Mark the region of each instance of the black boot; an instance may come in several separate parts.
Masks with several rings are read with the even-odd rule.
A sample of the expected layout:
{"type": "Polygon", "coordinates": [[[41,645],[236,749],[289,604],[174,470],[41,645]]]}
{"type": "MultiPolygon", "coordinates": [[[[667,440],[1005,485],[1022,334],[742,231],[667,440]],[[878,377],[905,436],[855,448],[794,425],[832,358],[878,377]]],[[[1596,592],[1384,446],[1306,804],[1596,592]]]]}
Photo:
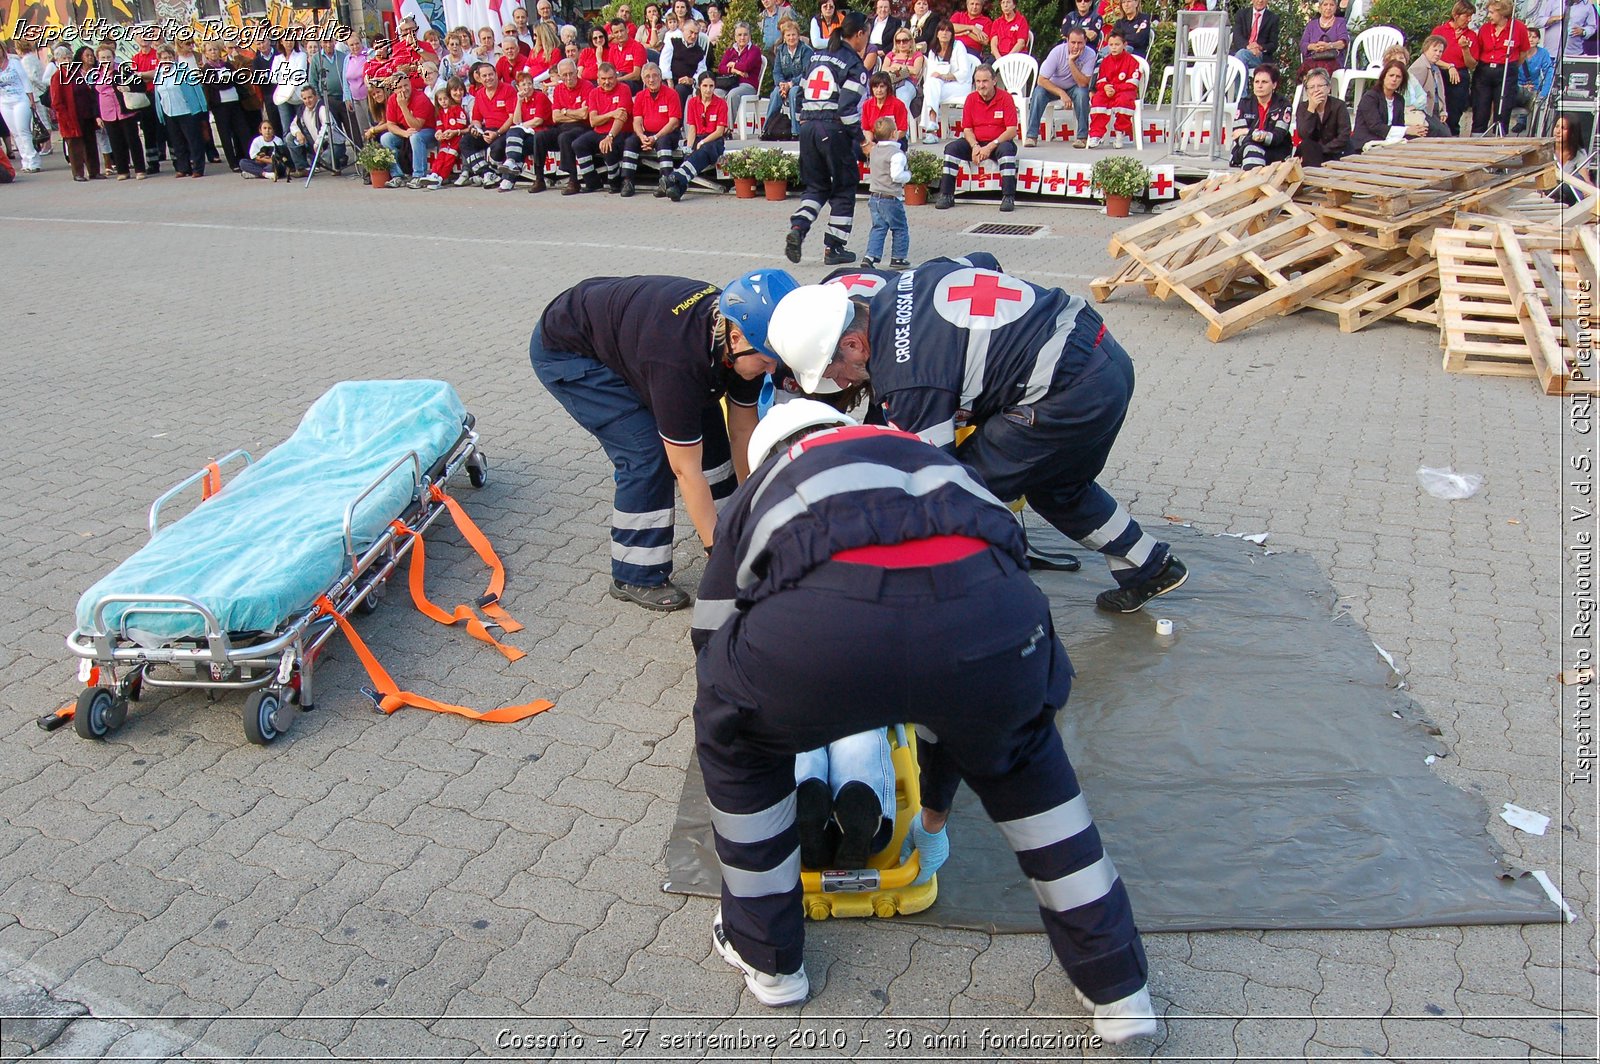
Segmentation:
{"type": "Polygon", "coordinates": [[[792,227],[787,235],[785,243],[785,254],[789,261],[797,264],[801,262],[802,254],[802,244],[806,235],[798,228],[792,227]]]}

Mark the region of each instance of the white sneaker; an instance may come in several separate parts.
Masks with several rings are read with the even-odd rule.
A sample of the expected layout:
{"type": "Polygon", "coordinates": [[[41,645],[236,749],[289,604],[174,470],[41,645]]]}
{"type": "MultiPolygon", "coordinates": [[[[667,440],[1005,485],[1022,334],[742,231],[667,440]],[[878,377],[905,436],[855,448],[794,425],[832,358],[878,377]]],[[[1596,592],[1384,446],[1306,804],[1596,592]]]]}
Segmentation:
{"type": "Polygon", "coordinates": [[[463,170],[456,178],[453,183],[453,187],[465,187],[472,178],[463,170]]]}
{"type": "Polygon", "coordinates": [[[1100,147],[1102,138],[1096,137],[1089,137],[1085,146],[1089,149],[1096,149],[1100,147]]]}
{"type": "Polygon", "coordinates": [[[925,132],[921,142],[926,145],[933,145],[940,143],[940,139],[935,133],[929,132],[925,132]]]}
{"type": "Polygon", "coordinates": [[[509,178],[503,178],[498,185],[498,190],[502,192],[508,192],[513,190],[515,186],[515,182],[509,178]]]}
{"type": "Polygon", "coordinates": [[[1122,133],[1117,133],[1114,138],[1113,145],[1115,149],[1122,149],[1126,147],[1128,143],[1127,138],[1122,133]]]}
{"type": "Polygon", "coordinates": [[[1147,985],[1133,994],[1106,1005],[1095,1004],[1074,985],[1073,992],[1083,1006],[1092,1013],[1094,1031],[1106,1044],[1117,1044],[1141,1037],[1154,1037],[1158,1029],[1147,985]]]}
{"type": "Polygon", "coordinates": [[[769,1007],[780,1007],[804,1002],[809,994],[809,982],[803,966],[796,973],[777,975],[761,972],[744,962],[728,939],[723,927],[720,905],[712,923],[713,949],[730,965],[743,972],[747,988],[760,1003],[769,1007]]]}

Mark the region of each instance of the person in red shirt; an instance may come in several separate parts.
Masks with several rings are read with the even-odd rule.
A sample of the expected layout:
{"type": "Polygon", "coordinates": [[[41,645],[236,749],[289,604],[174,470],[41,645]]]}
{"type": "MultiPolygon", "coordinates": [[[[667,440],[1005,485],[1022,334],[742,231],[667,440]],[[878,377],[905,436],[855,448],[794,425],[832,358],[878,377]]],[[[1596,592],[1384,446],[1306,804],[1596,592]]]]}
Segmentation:
{"type": "MultiPolygon", "coordinates": [[[[500,80],[498,70],[485,62],[474,65],[472,75],[477,86],[472,92],[473,104],[472,109],[471,134],[481,145],[491,163],[504,162],[506,147],[505,136],[514,121],[517,95],[511,83],[500,80]]],[[[474,165],[472,172],[483,172],[483,187],[489,188],[498,186],[498,175],[474,165]]],[[[463,159],[467,158],[469,141],[463,141],[463,159]]]]}
{"type": "Polygon", "coordinates": [[[577,179],[577,168],[573,148],[576,139],[589,131],[588,112],[588,89],[579,77],[576,62],[565,58],[557,67],[557,83],[552,91],[552,126],[537,135],[534,147],[536,170],[543,174],[549,151],[558,148],[562,167],[569,176],[567,194],[580,190],[577,179]]]}
{"type": "Polygon", "coordinates": [[[864,140],[862,152],[864,156],[869,156],[874,142],[873,129],[879,117],[890,117],[895,124],[897,137],[905,148],[905,140],[910,124],[909,113],[905,105],[892,91],[893,85],[891,76],[885,71],[873,72],[869,80],[869,95],[861,104],[860,119],[864,140]]]}
{"type": "Polygon", "coordinates": [[[525,165],[529,150],[535,142],[538,132],[551,126],[553,112],[549,97],[537,87],[534,77],[528,70],[522,70],[516,77],[516,102],[514,106],[512,122],[504,135],[505,157],[498,167],[500,176],[499,191],[507,192],[513,189],[519,176],[531,177],[533,185],[530,191],[536,193],[544,190],[546,186],[542,171],[526,172],[525,165]]]}
{"type": "Polygon", "coordinates": [[[605,61],[615,68],[619,81],[623,82],[631,91],[642,83],[642,69],[648,58],[643,46],[636,41],[628,31],[628,25],[622,18],[613,18],[608,26],[609,41],[604,53],[605,61]]]}
{"type": "Polygon", "coordinates": [[[973,56],[983,56],[989,53],[991,41],[991,20],[983,14],[985,0],[966,0],[965,11],[952,14],[950,20],[954,28],[956,41],[962,44],[973,56]]]}
{"type": "Polygon", "coordinates": [[[588,32],[588,46],[580,51],[578,59],[579,77],[592,85],[598,80],[598,66],[604,61],[608,42],[606,31],[603,26],[593,26],[588,32]]]}
{"type": "Polygon", "coordinates": [[[1523,61],[1532,49],[1532,40],[1525,25],[1512,16],[1512,4],[1507,0],[1490,0],[1487,6],[1487,19],[1479,28],[1473,51],[1475,61],[1472,90],[1472,132],[1474,136],[1483,135],[1493,123],[1498,135],[1505,135],[1511,112],[1516,100],[1516,66],[1523,61]]]}
{"type": "Polygon", "coordinates": [[[392,93],[386,102],[384,130],[380,137],[381,142],[394,153],[396,161],[391,167],[391,184],[399,188],[404,175],[401,161],[409,149],[412,179],[405,187],[420,189],[428,172],[428,156],[436,144],[434,128],[436,112],[426,93],[418,89],[402,87],[392,93]]]}
{"type": "Polygon", "coordinates": [[[725,99],[715,96],[715,77],[707,71],[699,76],[696,95],[689,100],[685,115],[685,124],[688,130],[686,146],[688,157],[677,169],[661,178],[660,191],[675,202],[679,201],[689,185],[702,170],[715,164],[725,150],[725,135],[729,126],[729,113],[725,99]]]}
{"type": "Polygon", "coordinates": [[[675,159],[682,123],[681,103],[674,89],[665,84],[659,65],[647,62],[641,70],[643,85],[633,98],[632,131],[623,137],[620,168],[622,178],[621,195],[627,197],[634,194],[635,176],[641,152],[654,153],[658,170],[667,174],[675,159]]]}
{"type": "Polygon", "coordinates": [[[1438,64],[1445,77],[1444,91],[1448,126],[1453,131],[1459,131],[1461,119],[1471,107],[1471,70],[1478,64],[1475,54],[1477,34],[1468,26],[1475,12],[1474,6],[1466,0],[1456,0],[1450,18],[1434,29],[1432,33],[1447,42],[1438,64]]]}
{"type": "Polygon", "coordinates": [[[535,43],[527,59],[528,65],[536,77],[536,83],[544,85],[555,80],[555,68],[563,57],[563,51],[556,28],[552,24],[540,23],[534,30],[535,43]]]}
{"type": "Polygon", "coordinates": [[[421,187],[432,190],[438,189],[454,177],[460,158],[461,135],[469,128],[469,121],[463,107],[455,102],[450,87],[440,87],[434,98],[437,113],[435,135],[438,146],[428,175],[424,179],[421,187]]]}
{"type": "Polygon", "coordinates": [[[1014,211],[1017,176],[1017,159],[1020,122],[1015,102],[1010,94],[999,90],[993,67],[985,63],[976,68],[973,77],[974,90],[964,104],[962,120],[963,135],[945,148],[942,180],[935,208],[943,210],[952,207],[955,180],[962,163],[970,162],[975,166],[990,158],[998,165],[1001,179],[1001,212],[1014,211]]]}
{"type": "MultiPolygon", "coordinates": [[[[152,24],[145,24],[137,30],[137,48],[129,62],[133,70],[143,84],[142,91],[154,100],[153,78],[160,61],[156,46],[161,34],[160,28],[152,24]]],[[[167,159],[167,139],[164,125],[154,105],[132,112],[137,116],[145,147],[144,155],[147,174],[160,173],[159,163],[167,159]]],[[[283,123],[275,108],[267,107],[267,111],[275,128],[283,123]]],[[[287,130],[279,129],[279,136],[287,136],[287,130]]]]}
{"type": "Polygon", "coordinates": [[[991,20],[990,29],[992,55],[997,59],[1005,55],[1016,53],[1026,54],[1032,27],[1018,9],[1016,0],[1000,0],[1000,15],[991,20]]]}
{"type": "Polygon", "coordinates": [[[622,179],[619,170],[624,139],[631,128],[632,108],[632,94],[630,88],[620,82],[616,69],[608,63],[601,63],[597,71],[597,85],[589,92],[588,101],[590,129],[573,141],[573,150],[579,178],[587,184],[586,191],[596,191],[604,184],[612,194],[620,192],[622,179]]]}
{"type": "Polygon", "coordinates": [[[1139,65],[1136,58],[1126,50],[1124,38],[1118,30],[1106,30],[1107,54],[1100,60],[1091,106],[1091,116],[1087,146],[1092,149],[1099,146],[1106,133],[1108,124],[1115,124],[1116,146],[1120,148],[1124,137],[1132,138],[1132,121],[1138,90],[1139,65]]]}
{"type": "Polygon", "coordinates": [[[528,59],[524,57],[518,46],[518,42],[515,37],[507,36],[501,39],[499,47],[500,53],[495,62],[495,69],[500,82],[508,86],[514,86],[518,72],[527,69],[533,73],[528,59]]]}

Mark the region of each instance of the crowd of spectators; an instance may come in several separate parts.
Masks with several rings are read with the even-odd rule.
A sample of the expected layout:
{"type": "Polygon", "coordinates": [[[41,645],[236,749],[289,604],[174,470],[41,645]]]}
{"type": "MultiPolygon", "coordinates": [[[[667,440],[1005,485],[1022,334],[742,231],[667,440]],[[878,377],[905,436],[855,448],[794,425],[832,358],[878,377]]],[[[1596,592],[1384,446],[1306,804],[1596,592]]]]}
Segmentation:
{"type": "MultiPolygon", "coordinates": [[[[403,20],[394,40],[365,41],[346,27],[335,36],[277,32],[258,45],[162,41],[154,27],[141,34],[132,55],[121,59],[110,44],[38,51],[25,39],[0,52],[0,116],[11,157],[32,173],[59,135],[75,181],[143,179],[169,162],[176,177],[200,178],[223,165],[248,178],[302,177],[316,161],[344,168],[362,143],[377,142],[392,150],[389,188],[434,189],[450,185],[544,192],[546,159],[559,158],[567,195],[608,188],[630,196],[641,160],[654,162],[666,195],[673,172],[685,183],[712,163],[735,128],[769,140],[793,139],[806,73],[847,10],[839,0],[822,0],[814,17],[801,17],[783,0],[761,0],[760,18],[726,27],[718,4],[683,1],[620,5],[611,20],[580,27],[559,22],[549,0],[536,0],[531,11],[515,6],[502,29],[427,31],[403,20]]],[[[1267,0],[1244,0],[1232,16],[1233,53],[1250,75],[1229,132],[1233,165],[1249,168],[1298,154],[1314,165],[1396,139],[1512,130],[1512,111],[1549,93],[1555,70],[1552,54],[1593,55],[1600,46],[1600,21],[1593,0],[1490,0],[1481,13],[1467,0],[1442,0],[1434,34],[1385,53],[1380,74],[1351,109],[1335,90],[1337,73],[1355,61],[1343,0],[1316,0],[1298,42],[1280,39],[1280,19],[1267,0]],[[1299,86],[1285,82],[1279,60],[1298,50],[1299,86]]],[[[974,92],[974,73],[1011,53],[1043,54],[1018,143],[1034,146],[1048,105],[1058,101],[1071,120],[1074,148],[1120,147],[1130,138],[1135,96],[1146,89],[1138,63],[1152,48],[1159,22],[1138,0],[1068,0],[1057,43],[1046,50],[1014,0],[939,0],[944,14],[928,0],[869,0],[867,66],[872,78],[861,129],[887,115],[902,142],[939,143],[974,92]]],[[[1575,144],[1574,173],[1583,172],[1586,123],[1571,115],[1560,129],[1575,144]]]]}

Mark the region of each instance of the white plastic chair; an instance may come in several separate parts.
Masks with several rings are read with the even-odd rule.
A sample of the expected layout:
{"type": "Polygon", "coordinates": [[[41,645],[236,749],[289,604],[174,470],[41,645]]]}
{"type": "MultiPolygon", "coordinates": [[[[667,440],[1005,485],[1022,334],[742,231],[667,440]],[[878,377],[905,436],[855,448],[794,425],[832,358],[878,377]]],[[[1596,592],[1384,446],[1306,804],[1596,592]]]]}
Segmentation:
{"type": "MultiPolygon", "coordinates": [[[[1197,27],[1189,32],[1188,42],[1190,55],[1195,58],[1207,58],[1215,55],[1220,31],[1215,27],[1197,27]]],[[[1163,105],[1175,76],[1173,65],[1167,64],[1164,69],[1159,89],[1153,103],[1158,107],[1163,105]]]]}
{"type": "Polygon", "coordinates": [[[1290,114],[1290,134],[1292,139],[1296,131],[1296,118],[1298,110],[1304,96],[1304,84],[1299,84],[1296,88],[1291,101],[1290,114]]]}
{"type": "Polygon", "coordinates": [[[763,107],[768,103],[767,97],[762,95],[759,90],[764,83],[768,67],[768,57],[763,53],[761,71],[757,81],[757,91],[741,99],[738,110],[738,114],[734,116],[736,139],[745,140],[753,137],[760,122],[763,107]]]}
{"type": "MultiPolygon", "coordinates": [[[[1039,64],[1033,57],[1024,53],[1014,53],[1002,57],[994,63],[995,73],[1001,87],[1013,97],[1018,111],[1020,126],[1026,126],[1030,97],[1038,78],[1039,64]]],[[[1024,138],[1037,136],[1037,131],[1022,129],[1024,138]]]]}
{"type": "Polygon", "coordinates": [[[1144,130],[1142,98],[1150,80],[1150,65],[1144,57],[1131,53],[1137,61],[1139,69],[1138,79],[1139,83],[1134,96],[1134,114],[1132,119],[1133,133],[1133,142],[1135,150],[1144,150],[1144,130]]]}
{"type": "Polygon", "coordinates": [[[1377,26],[1364,31],[1355,38],[1349,53],[1349,67],[1334,72],[1335,92],[1349,103],[1348,89],[1353,84],[1363,84],[1368,81],[1376,81],[1381,73],[1383,54],[1392,47],[1405,45],[1403,33],[1397,28],[1386,26],[1377,26]]]}

